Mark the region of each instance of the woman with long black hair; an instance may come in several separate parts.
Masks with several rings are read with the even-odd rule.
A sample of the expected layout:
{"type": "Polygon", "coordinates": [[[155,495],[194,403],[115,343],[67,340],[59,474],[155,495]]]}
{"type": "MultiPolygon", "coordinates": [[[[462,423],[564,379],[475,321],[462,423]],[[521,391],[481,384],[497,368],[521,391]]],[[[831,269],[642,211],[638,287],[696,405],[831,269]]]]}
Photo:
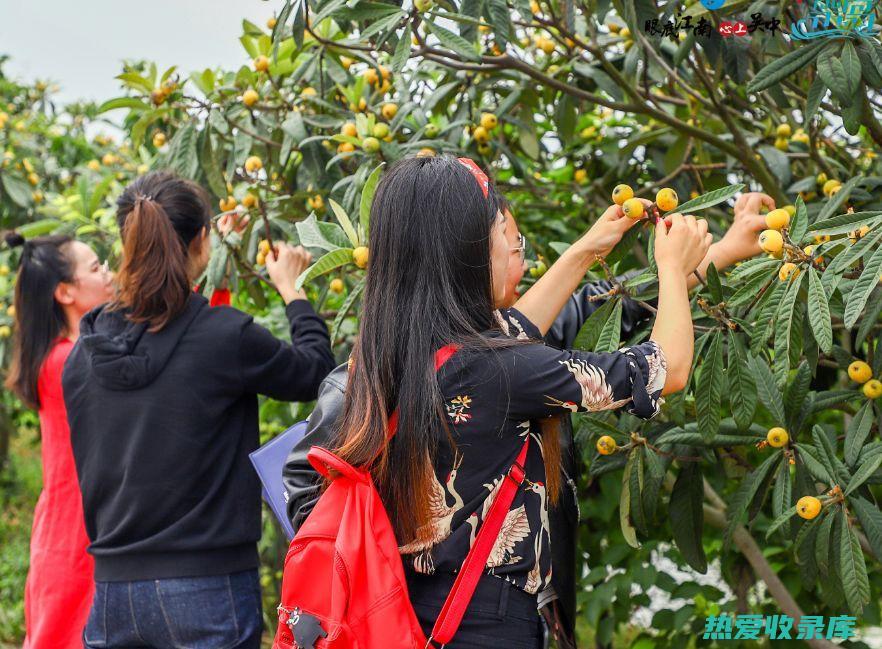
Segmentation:
{"type": "Polygon", "coordinates": [[[43,486],[35,509],[30,544],[30,559],[25,591],[25,649],[48,647],[71,649],[82,647],[82,634],[92,600],[93,584],[93,563],[86,551],[88,545],[61,386],[62,368],[79,335],[79,320],[87,311],[113,298],[112,275],[89,246],[66,236],[47,236],[27,240],[12,231],[4,236],[9,247],[22,247],[15,286],[15,334],[11,367],[5,383],[26,405],[39,411],[43,486]]]}
{"type": "Polygon", "coordinates": [[[210,255],[210,209],[204,189],[169,172],[152,172],[133,181],[117,200],[117,218],[123,241],[123,261],[117,278],[118,296],[109,305],[86,314],[81,324],[81,335],[65,367],[63,383],[91,553],[95,561],[96,594],[84,635],[85,647],[152,647],[259,648],[262,629],[257,546],[261,531],[260,484],[247,455],[258,447],[258,393],[289,402],[313,400],[320,382],[334,365],[327,328],[294,281],[310,262],[309,252],[280,243],[267,257],[267,271],[286,304],[292,343],[282,342],[242,312],[226,307],[209,308],[208,301],[190,288],[205,269],[210,255]]]}
{"type": "Polygon", "coordinates": [[[684,388],[693,356],[692,331],[686,278],[704,258],[711,241],[706,221],[674,214],[670,231],[662,221],[656,225],[655,256],[659,271],[658,313],[649,342],[608,354],[553,349],[540,341],[596,256],[606,256],[633,222],[612,205],[511,309],[498,309],[503,302],[510,249],[495,189],[472,161],[442,156],[406,159],[391,167],[380,181],[371,211],[371,263],[367,276],[360,327],[333,452],[354,466],[369,466],[400,543],[411,601],[427,637],[501,482],[529,435],[525,488],[517,493],[462,623],[448,648],[504,647],[532,649],[540,645],[536,595],[550,579],[549,505],[557,502],[560,486],[557,416],[569,412],[625,408],[647,419],[657,413],[661,396],[684,388]],[[452,342],[459,349],[435,375],[433,362],[435,350],[452,342]],[[397,433],[387,444],[389,416],[398,408],[397,433]]]}

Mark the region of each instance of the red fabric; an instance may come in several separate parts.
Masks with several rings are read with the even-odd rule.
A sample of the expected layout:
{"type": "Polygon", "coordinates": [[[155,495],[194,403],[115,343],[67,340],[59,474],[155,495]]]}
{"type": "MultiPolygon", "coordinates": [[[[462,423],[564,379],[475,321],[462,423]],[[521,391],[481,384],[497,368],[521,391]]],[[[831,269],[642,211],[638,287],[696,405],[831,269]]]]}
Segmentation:
{"type": "Polygon", "coordinates": [[[30,546],[30,566],[25,591],[26,638],[22,649],[82,649],[82,635],[88,616],[94,592],[93,559],[86,551],[89,542],[85,528],[82,505],[62,393],[61,376],[64,363],[73,346],[69,339],[59,339],[50,351],[42,367],[38,382],[38,392],[41,405],[39,413],[42,443],[43,488],[35,509],[30,546]]]}
{"type": "Polygon", "coordinates": [[[214,291],[210,299],[210,307],[221,306],[231,306],[231,293],[229,289],[216,288],[214,291]]]}

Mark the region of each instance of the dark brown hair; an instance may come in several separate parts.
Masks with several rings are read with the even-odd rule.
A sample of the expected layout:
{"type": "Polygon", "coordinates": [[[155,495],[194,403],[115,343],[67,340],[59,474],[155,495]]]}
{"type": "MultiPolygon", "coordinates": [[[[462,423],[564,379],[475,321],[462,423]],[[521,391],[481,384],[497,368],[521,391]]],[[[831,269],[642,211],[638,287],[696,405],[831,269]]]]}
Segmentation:
{"type": "Polygon", "coordinates": [[[126,318],[133,322],[148,322],[152,331],[159,331],[185,309],[190,292],[189,261],[189,245],[201,233],[207,234],[211,216],[208,198],[204,190],[196,184],[167,171],[156,171],[139,177],[128,186],[117,201],[117,218],[123,242],[123,259],[117,278],[119,288],[118,297],[110,308],[126,310],[126,318]]]}
{"type": "Polygon", "coordinates": [[[15,333],[10,370],[5,382],[6,387],[19,396],[26,405],[35,409],[39,408],[38,382],[40,370],[56,339],[66,331],[67,323],[63,309],[54,296],[55,290],[60,282],[74,282],[74,266],[67,253],[67,248],[72,241],[71,237],[56,235],[26,240],[15,232],[4,234],[5,242],[11,247],[23,246],[16,280],[14,297],[15,317],[15,333]]]}
{"type": "MultiPolygon", "coordinates": [[[[498,197],[492,183],[486,198],[472,174],[453,157],[440,156],[407,158],[392,165],[380,180],[371,209],[370,262],[367,273],[358,338],[354,347],[342,418],[333,451],[354,466],[369,467],[401,545],[424,539],[429,531],[432,464],[445,437],[455,450],[434,368],[434,351],[450,342],[461,345],[460,353],[483,352],[533,342],[481,334],[500,327],[494,317],[490,255],[491,228],[498,215],[498,197]],[[399,410],[397,435],[386,444],[388,418],[397,406],[399,410]]],[[[550,498],[556,499],[552,478],[561,469],[545,454],[550,498]]]]}

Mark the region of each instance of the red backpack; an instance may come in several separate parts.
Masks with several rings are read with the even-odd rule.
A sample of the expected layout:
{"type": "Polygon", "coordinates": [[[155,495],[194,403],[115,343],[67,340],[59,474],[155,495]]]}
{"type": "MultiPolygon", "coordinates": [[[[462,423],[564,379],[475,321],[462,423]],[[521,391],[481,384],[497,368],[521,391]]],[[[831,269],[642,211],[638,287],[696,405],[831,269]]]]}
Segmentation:
{"type": "MultiPolygon", "coordinates": [[[[285,558],[278,626],[272,649],[426,649],[433,642],[443,645],[452,639],[462,619],[514,497],[524,479],[524,467],[529,441],[528,435],[494,500],[427,641],[409,599],[403,566],[393,528],[368,471],[355,468],[325,449],[313,446],[307,457],[315,469],[332,481],[292,541],[285,558]]],[[[448,345],[435,352],[436,372],[457,350],[456,345],[448,345]]],[[[394,435],[397,425],[397,409],[390,418],[389,438],[394,435]]]]}

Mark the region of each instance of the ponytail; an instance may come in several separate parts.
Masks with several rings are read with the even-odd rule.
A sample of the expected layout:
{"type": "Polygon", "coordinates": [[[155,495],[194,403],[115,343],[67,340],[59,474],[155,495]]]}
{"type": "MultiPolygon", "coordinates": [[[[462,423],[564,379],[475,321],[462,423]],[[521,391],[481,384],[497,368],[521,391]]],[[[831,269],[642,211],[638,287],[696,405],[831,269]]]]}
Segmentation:
{"type": "Polygon", "coordinates": [[[44,236],[27,241],[16,232],[4,233],[4,239],[10,248],[23,246],[15,286],[14,301],[15,313],[13,349],[11,363],[5,386],[16,394],[29,407],[39,409],[38,382],[40,370],[56,339],[65,333],[67,323],[63,309],[54,296],[56,288],[60,282],[74,282],[74,269],[66,249],[73,239],[66,236],[44,236]]]}
{"type": "Polygon", "coordinates": [[[119,289],[117,300],[110,308],[126,310],[126,318],[135,323],[148,323],[151,331],[159,331],[185,310],[190,293],[189,260],[189,245],[197,236],[205,231],[210,222],[210,211],[204,191],[196,185],[169,172],[153,172],[137,179],[124,191],[118,202],[118,219],[123,241],[123,260],[117,278],[119,289]]]}

